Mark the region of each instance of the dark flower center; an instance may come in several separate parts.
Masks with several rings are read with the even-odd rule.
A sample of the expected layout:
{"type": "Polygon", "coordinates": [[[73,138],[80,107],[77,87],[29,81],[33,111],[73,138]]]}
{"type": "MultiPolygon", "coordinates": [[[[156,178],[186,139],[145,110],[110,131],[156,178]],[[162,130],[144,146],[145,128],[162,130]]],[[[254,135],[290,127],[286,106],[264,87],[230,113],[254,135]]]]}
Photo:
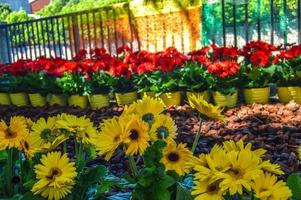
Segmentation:
{"type": "Polygon", "coordinates": [[[211,185],[207,188],[208,192],[214,192],[219,188],[215,185],[211,185]]]}
{"type": "Polygon", "coordinates": [[[116,142],[118,142],[120,140],[120,136],[115,136],[113,141],[116,142]]]}
{"type": "Polygon", "coordinates": [[[169,133],[168,129],[166,128],[167,127],[161,126],[156,130],[157,136],[159,139],[164,139],[168,137],[169,133]]]}
{"type": "Polygon", "coordinates": [[[49,129],[44,129],[41,133],[41,135],[40,135],[43,140],[51,141],[51,130],[49,129]]]}
{"type": "Polygon", "coordinates": [[[173,162],[177,162],[179,159],[179,155],[176,153],[171,153],[168,155],[168,159],[173,162]]]}
{"type": "Polygon", "coordinates": [[[16,138],[17,137],[17,133],[9,128],[5,131],[5,138],[9,139],[16,138]]]}
{"type": "Polygon", "coordinates": [[[146,123],[152,124],[154,119],[154,115],[152,113],[148,113],[144,115],[143,115],[142,119],[144,120],[142,121],[148,122],[146,123]]]}
{"type": "Polygon", "coordinates": [[[139,134],[137,130],[133,129],[129,132],[131,133],[129,137],[133,140],[137,140],[139,138],[139,134]]]}
{"type": "Polygon", "coordinates": [[[27,151],[29,149],[29,145],[27,141],[24,141],[24,146],[27,151]]]}
{"type": "Polygon", "coordinates": [[[52,180],[61,175],[62,174],[61,170],[55,167],[53,168],[51,168],[48,175],[46,177],[47,179],[52,180]]]}

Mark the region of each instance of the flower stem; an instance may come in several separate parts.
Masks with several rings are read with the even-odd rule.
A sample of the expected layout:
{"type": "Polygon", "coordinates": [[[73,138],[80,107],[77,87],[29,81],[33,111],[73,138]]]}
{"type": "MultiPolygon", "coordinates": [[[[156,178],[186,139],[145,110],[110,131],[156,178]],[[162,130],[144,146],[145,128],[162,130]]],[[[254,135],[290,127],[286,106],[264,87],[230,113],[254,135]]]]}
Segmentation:
{"type": "Polygon", "coordinates": [[[131,156],[128,157],[131,170],[134,178],[137,177],[138,173],[138,171],[135,160],[134,160],[133,156],[129,155],[131,156]]]}
{"type": "Polygon", "coordinates": [[[67,143],[68,142],[64,141],[63,146],[63,153],[66,154],[67,152],[67,143]]]}
{"type": "Polygon", "coordinates": [[[23,179],[24,175],[23,166],[22,153],[23,152],[19,151],[19,155],[20,169],[20,184],[21,182],[20,186],[22,193],[23,191],[23,179]]]}
{"type": "Polygon", "coordinates": [[[8,189],[8,193],[9,197],[12,197],[13,195],[13,186],[12,182],[13,172],[13,149],[11,148],[9,149],[7,149],[8,158],[7,163],[7,179],[8,189]]]}
{"type": "Polygon", "coordinates": [[[201,134],[202,120],[202,119],[199,115],[199,126],[198,131],[195,137],[191,151],[193,152],[191,153],[194,153],[199,141],[201,134]]]}

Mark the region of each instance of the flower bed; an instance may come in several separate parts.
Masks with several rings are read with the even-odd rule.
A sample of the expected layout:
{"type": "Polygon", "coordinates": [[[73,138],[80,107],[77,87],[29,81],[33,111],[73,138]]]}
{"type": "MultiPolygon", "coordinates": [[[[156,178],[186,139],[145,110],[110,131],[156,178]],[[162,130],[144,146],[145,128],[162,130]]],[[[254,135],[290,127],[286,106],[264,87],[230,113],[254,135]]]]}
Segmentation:
{"type": "Polygon", "coordinates": [[[101,108],[109,105],[109,97],[116,95],[116,99],[119,104],[128,104],[134,101],[140,96],[147,95],[161,97],[166,105],[181,104],[181,97],[179,91],[186,93],[189,100],[189,93],[208,93],[208,101],[211,95],[214,103],[218,105],[232,107],[237,104],[237,91],[243,91],[244,99],[247,104],[256,103],[268,103],[270,94],[270,84],[277,84],[280,102],[287,103],[291,100],[301,103],[301,95],[300,82],[301,78],[301,46],[294,46],[286,50],[279,50],[280,47],[276,47],[264,42],[250,42],[241,49],[215,46],[211,45],[184,55],[171,47],[162,52],[151,53],[145,51],[133,52],[126,46],[119,48],[117,57],[110,55],[103,49],[95,49],[88,54],[85,50],[81,50],[73,60],[69,61],[59,58],[50,59],[42,57],[36,60],[20,60],[15,63],[1,67],[0,86],[0,104],[4,105],[11,104],[22,106],[30,103],[34,106],[43,106],[47,104],[72,105],[86,107],[90,104],[92,108],[101,108]]]}
{"type": "Polygon", "coordinates": [[[163,101],[147,97],[127,107],[115,107],[97,112],[93,110],[83,110],[78,108],[56,107],[33,108],[29,107],[16,108],[11,106],[1,107],[1,118],[7,120],[1,122],[0,136],[8,136],[2,138],[1,148],[4,164],[3,169],[10,169],[9,166],[15,166],[13,171],[4,171],[4,177],[18,181],[10,183],[4,179],[4,188],[14,184],[15,191],[4,189],[6,196],[18,192],[21,199],[38,199],[42,196],[47,199],[72,199],[101,198],[108,196],[128,195],[140,199],[144,199],[149,197],[159,199],[171,199],[175,198],[192,199],[224,198],[233,199],[244,196],[254,196],[260,199],[265,199],[262,187],[268,185],[269,197],[287,199],[301,188],[294,187],[294,182],[301,179],[296,173],[287,178],[289,187],[281,180],[277,180],[277,176],[284,178],[299,168],[297,151],[299,143],[300,115],[301,109],[298,104],[292,103],[285,105],[253,105],[229,110],[225,113],[226,118],[222,115],[219,107],[215,107],[203,100],[203,96],[191,95],[190,106],[178,107],[172,107],[165,111],[163,101]],[[24,117],[10,117],[10,115],[24,115],[32,118],[34,122],[24,117]],[[252,142],[244,145],[242,141],[236,142],[227,139],[243,140],[252,142]],[[200,139],[195,149],[195,156],[192,155],[195,142],[200,139]],[[195,132],[204,134],[199,138],[193,136],[195,132]],[[232,176],[237,171],[245,175],[239,176],[232,176]],[[60,114],[65,111],[72,114],[60,114]],[[198,126],[198,119],[203,126],[198,126]],[[9,138],[16,134],[13,140],[9,138]],[[230,179],[232,184],[227,184],[230,179]],[[43,186],[44,182],[49,183],[43,186]]]}

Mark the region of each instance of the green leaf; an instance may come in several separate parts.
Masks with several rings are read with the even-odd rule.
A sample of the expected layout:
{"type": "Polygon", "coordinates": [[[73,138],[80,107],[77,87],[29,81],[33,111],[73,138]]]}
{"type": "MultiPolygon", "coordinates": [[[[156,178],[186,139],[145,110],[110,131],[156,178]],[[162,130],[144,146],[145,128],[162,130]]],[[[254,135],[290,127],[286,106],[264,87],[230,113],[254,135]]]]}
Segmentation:
{"type": "Polygon", "coordinates": [[[297,200],[301,200],[301,178],[299,174],[298,173],[294,173],[290,175],[287,180],[287,184],[288,186],[291,190],[293,194],[293,199],[297,200]]]}
{"type": "Polygon", "coordinates": [[[193,198],[189,190],[182,186],[181,183],[178,182],[177,184],[176,195],[176,200],[193,200],[193,198]]]}

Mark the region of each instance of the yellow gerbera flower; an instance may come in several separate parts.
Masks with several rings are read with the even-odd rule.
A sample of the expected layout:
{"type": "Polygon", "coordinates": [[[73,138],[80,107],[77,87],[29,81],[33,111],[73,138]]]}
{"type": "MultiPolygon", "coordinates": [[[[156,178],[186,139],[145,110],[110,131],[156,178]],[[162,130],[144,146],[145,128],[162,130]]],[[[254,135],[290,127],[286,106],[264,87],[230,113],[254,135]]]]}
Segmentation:
{"type": "Polygon", "coordinates": [[[204,156],[204,163],[201,165],[196,165],[192,168],[196,171],[195,176],[195,178],[200,180],[203,181],[210,179],[214,181],[221,179],[221,175],[230,169],[231,165],[231,164],[226,153],[220,146],[216,145],[212,148],[212,149],[210,153],[204,156]]]}
{"type": "Polygon", "coordinates": [[[176,137],[177,133],[177,127],[175,124],[174,120],[170,117],[166,115],[161,114],[155,116],[153,125],[151,127],[150,132],[150,136],[152,141],[156,141],[159,139],[168,140],[173,139],[176,137]]]}
{"type": "Polygon", "coordinates": [[[12,117],[10,120],[9,125],[8,125],[2,120],[0,123],[0,151],[5,149],[8,148],[20,148],[21,146],[21,141],[25,139],[28,134],[28,130],[26,126],[23,121],[18,120],[18,117],[12,117]]]}
{"type": "Polygon", "coordinates": [[[175,141],[169,141],[166,146],[163,150],[163,156],[160,162],[164,164],[166,172],[167,171],[174,170],[178,175],[182,176],[189,172],[188,162],[192,159],[192,153],[187,147],[186,149],[186,144],[181,143],[177,145],[175,141]]]}
{"type": "Polygon", "coordinates": [[[135,103],[125,108],[123,115],[136,114],[137,114],[146,122],[150,124],[152,124],[154,121],[155,116],[161,114],[164,110],[164,104],[161,100],[150,97],[146,95],[141,99],[143,100],[139,100],[135,103]]]}
{"type": "Polygon", "coordinates": [[[61,115],[60,119],[57,120],[56,125],[57,128],[64,129],[69,132],[75,134],[77,141],[82,143],[85,144],[90,144],[94,145],[96,141],[97,134],[96,133],[96,128],[95,130],[94,125],[90,120],[90,119],[85,116],[79,117],[78,117],[74,115],[65,114],[61,115]]]}
{"type": "Polygon", "coordinates": [[[282,170],[280,165],[271,163],[268,159],[267,161],[262,161],[259,165],[259,166],[264,172],[268,172],[273,174],[282,175],[285,173],[282,170]]]}
{"type": "Polygon", "coordinates": [[[142,155],[146,149],[148,147],[150,138],[148,133],[149,129],[149,128],[148,124],[141,119],[138,115],[130,115],[126,116],[123,116],[120,118],[122,126],[125,126],[123,143],[126,144],[126,155],[134,155],[138,154],[142,155]]]}
{"type": "Polygon", "coordinates": [[[125,128],[120,122],[118,117],[114,117],[114,118],[107,120],[104,121],[100,126],[100,133],[97,138],[98,138],[96,144],[96,149],[99,153],[99,155],[101,155],[106,154],[105,159],[105,160],[109,160],[112,156],[115,151],[122,142],[123,141],[124,129],[125,128]]]}
{"type": "Polygon", "coordinates": [[[17,119],[21,121],[23,121],[23,122],[27,127],[29,130],[33,124],[32,120],[29,118],[27,118],[23,116],[16,116],[17,119]]]}
{"type": "Polygon", "coordinates": [[[261,176],[254,180],[254,182],[252,185],[252,187],[255,193],[255,197],[259,198],[261,200],[285,200],[289,199],[292,195],[291,191],[282,180],[277,181],[277,177],[268,173],[265,173],[265,174],[261,176]]]}
{"type": "Polygon", "coordinates": [[[197,95],[193,94],[189,100],[189,103],[191,107],[197,110],[200,114],[209,118],[218,120],[224,122],[226,121],[226,119],[224,115],[222,113],[222,108],[218,107],[220,106],[215,106],[211,104],[204,100],[202,95],[197,95]]]}
{"type": "Polygon", "coordinates": [[[55,149],[58,145],[65,141],[68,138],[67,135],[60,133],[60,132],[56,127],[56,117],[50,117],[46,120],[43,118],[41,118],[36,122],[32,125],[31,131],[30,133],[29,140],[33,147],[42,151],[47,151],[55,149]]]}
{"type": "Polygon", "coordinates": [[[249,150],[253,152],[256,156],[261,157],[266,153],[266,150],[261,148],[257,149],[254,151],[252,151],[252,144],[250,143],[249,143],[245,145],[244,144],[242,140],[237,141],[239,142],[232,141],[234,140],[228,140],[230,141],[225,141],[223,144],[224,149],[228,152],[234,151],[238,152],[244,149],[249,150]]]}
{"type": "Polygon", "coordinates": [[[230,162],[231,168],[220,176],[223,179],[221,183],[221,187],[225,190],[229,190],[229,194],[233,195],[237,193],[242,194],[243,192],[243,188],[246,188],[249,192],[251,189],[251,184],[253,180],[254,180],[263,174],[263,171],[259,168],[260,159],[251,152],[250,150],[245,149],[238,152],[233,151],[226,154],[230,162]]]}
{"type": "Polygon", "coordinates": [[[39,150],[34,147],[33,146],[30,141],[29,139],[29,135],[27,138],[22,140],[21,143],[21,149],[27,158],[31,160],[36,152],[39,150]]]}
{"type": "Polygon", "coordinates": [[[211,183],[210,181],[198,181],[198,180],[194,182],[195,186],[193,188],[192,195],[196,196],[195,199],[196,200],[223,200],[224,191],[220,188],[220,181],[216,181],[211,183]]]}
{"type": "Polygon", "coordinates": [[[48,198],[48,200],[58,200],[62,199],[70,193],[75,183],[75,177],[77,176],[76,169],[74,166],[75,164],[74,162],[70,162],[67,154],[61,155],[60,152],[51,152],[46,155],[43,155],[41,159],[41,164],[34,165],[37,181],[31,190],[35,195],[38,194],[45,198],[48,198]]]}

